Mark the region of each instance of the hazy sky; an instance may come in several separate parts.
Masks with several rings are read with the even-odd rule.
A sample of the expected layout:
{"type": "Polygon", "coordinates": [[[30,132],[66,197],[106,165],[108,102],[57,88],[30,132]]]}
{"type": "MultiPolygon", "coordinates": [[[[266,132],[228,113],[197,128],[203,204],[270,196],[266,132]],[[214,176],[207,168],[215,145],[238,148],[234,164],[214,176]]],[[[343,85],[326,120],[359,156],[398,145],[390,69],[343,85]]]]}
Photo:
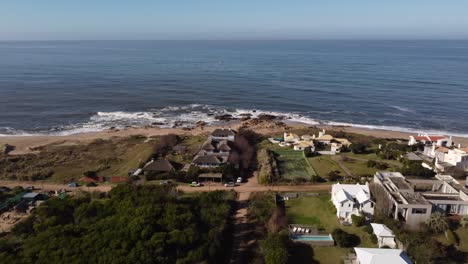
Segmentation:
{"type": "Polygon", "coordinates": [[[464,39],[468,38],[468,1],[464,0],[296,0],[170,0],[163,1],[154,0],[0,0],[0,40],[29,39],[33,40],[62,39],[292,39],[406,38],[449,38],[464,39]]]}

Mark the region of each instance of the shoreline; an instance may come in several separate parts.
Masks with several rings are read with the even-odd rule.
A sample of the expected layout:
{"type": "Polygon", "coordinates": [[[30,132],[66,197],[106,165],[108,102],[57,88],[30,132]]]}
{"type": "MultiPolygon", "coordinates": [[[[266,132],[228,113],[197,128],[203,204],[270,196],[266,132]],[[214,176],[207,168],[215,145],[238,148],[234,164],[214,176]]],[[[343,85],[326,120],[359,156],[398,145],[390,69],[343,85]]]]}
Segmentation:
{"type": "MultiPolygon", "coordinates": [[[[0,137],[0,146],[7,144],[14,146],[15,150],[9,153],[12,155],[19,155],[33,153],[33,148],[51,144],[77,144],[90,142],[97,139],[109,139],[117,137],[128,137],[134,135],[141,135],[149,137],[154,136],[158,136],[167,134],[190,135],[200,135],[208,133],[218,128],[230,128],[237,129],[243,124],[240,122],[227,122],[222,125],[208,125],[203,127],[197,127],[189,130],[182,128],[167,128],[153,127],[129,128],[118,130],[106,130],[98,132],[86,132],[69,135],[9,136],[4,136],[0,137]]],[[[407,140],[410,135],[414,135],[417,133],[380,129],[376,129],[348,126],[344,126],[320,124],[314,125],[297,122],[286,122],[287,126],[293,129],[298,129],[312,127],[329,130],[341,130],[346,132],[371,136],[378,138],[386,138],[403,139],[407,140]]],[[[264,134],[269,134],[284,131],[284,127],[263,127],[251,126],[257,133],[264,134]]],[[[468,138],[458,137],[454,136],[453,138],[456,144],[468,145],[468,138]]]]}

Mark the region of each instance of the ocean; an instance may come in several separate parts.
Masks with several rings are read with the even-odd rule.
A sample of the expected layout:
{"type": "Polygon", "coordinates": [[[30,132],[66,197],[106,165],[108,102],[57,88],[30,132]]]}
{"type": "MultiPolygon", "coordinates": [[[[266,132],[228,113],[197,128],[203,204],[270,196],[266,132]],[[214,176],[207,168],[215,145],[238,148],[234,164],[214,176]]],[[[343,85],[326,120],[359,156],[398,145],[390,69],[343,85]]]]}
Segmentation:
{"type": "Polygon", "coordinates": [[[349,125],[353,126],[415,132],[442,133],[468,137],[468,41],[430,40],[410,41],[362,40],[266,41],[62,41],[40,42],[0,42],[0,135],[33,135],[46,134],[63,135],[91,131],[98,131],[112,127],[139,126],[158,124],[169,127],[177,125],[188,126],[200,120],[215,124],[214,115],[251,113],[255,115],[266,113],[284,116],[290,120],[312,124],[349,125]]]}

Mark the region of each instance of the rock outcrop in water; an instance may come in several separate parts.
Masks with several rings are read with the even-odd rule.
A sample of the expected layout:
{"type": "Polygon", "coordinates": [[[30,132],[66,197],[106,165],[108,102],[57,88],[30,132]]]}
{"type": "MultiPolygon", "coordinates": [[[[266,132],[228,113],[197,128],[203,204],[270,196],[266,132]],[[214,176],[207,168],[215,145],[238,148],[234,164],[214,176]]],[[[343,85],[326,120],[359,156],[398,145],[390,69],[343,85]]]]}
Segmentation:
{"type": "Polygon", "coordinates": [[[222,114],[224,115],[219,115],[215,116],[215,119],[217,120],[224,121],[228,121],[235,120],[237,119],[230,114],[222,114]]]}

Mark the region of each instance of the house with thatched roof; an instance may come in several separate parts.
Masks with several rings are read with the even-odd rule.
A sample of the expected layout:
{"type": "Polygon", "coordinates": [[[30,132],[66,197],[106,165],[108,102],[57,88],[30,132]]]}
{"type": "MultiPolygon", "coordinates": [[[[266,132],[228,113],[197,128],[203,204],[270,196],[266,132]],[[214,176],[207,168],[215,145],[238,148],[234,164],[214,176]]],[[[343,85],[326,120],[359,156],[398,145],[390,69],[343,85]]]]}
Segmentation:
{"type": "Polygon", "coordinates": [[[145,174],[150,173],[163,173],[170,172],[175,170],[173,166],[170,161],[166,160],[152,160],[143,167],[143,171],[145,174]]]}
{"type": "Polygon", "coordinates": [[[219,141],[224,140],[233,141],[235,140],[236,132],[234,131],[235,130],[222,128],[223,129],[215,129],[208,138],[219,141]]]}

